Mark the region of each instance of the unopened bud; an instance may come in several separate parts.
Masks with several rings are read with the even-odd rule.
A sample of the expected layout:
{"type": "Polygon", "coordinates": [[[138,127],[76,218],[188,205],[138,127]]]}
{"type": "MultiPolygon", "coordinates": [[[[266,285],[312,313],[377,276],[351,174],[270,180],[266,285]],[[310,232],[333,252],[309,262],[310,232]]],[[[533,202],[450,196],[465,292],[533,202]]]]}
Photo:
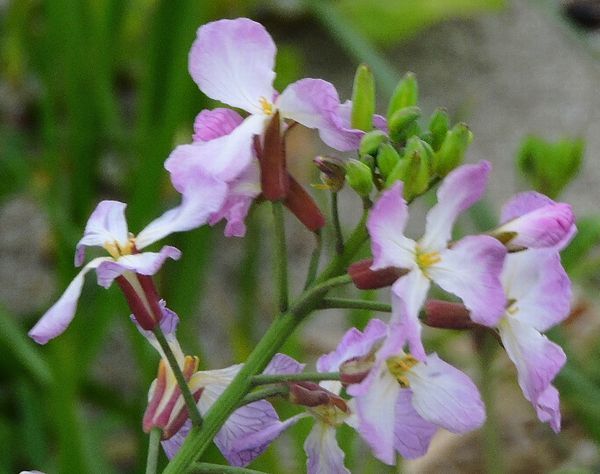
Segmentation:
{"type": "Polygon", "coordinates": [[[400,156],[396,149],[390,144],[385,143],[381,145],[377,154],[377,166],[383,178],[386,179],[392,171],[400,159],[400,156]]]}
{"type": "Polygon", "coordinates": [[[348,268],[348,273],[356,287],[363,290],[384,288],[392,285],[397,280],[408,272],[408,270],[395,267],[390,267],[379,270],[370,270],[373,263],[373,259],[365,259],[351,264],[348,268]]]}
{"type": "Polygon", "coordinates": [[[289,393],[289,401],[296,404],[308,407],[314,407],[326,404],[329,402],[329,396],[328,391],[317,384],[313,382],[298,382],[296,383],[291,383],[289,393]]]}
{"type": "Polygon", "coordinates": [[[408,107],[416,106],[418,102],[418,86],[416,78],[413,72],[408,72],[398,84],[393,94],[388,107],[387,117],[390,122],[392,117],[396,111],[408,107]]]}
{"type": "Polygon", "coordinates": [[[368,67],[365,64],[358,66],[354,79],[352,98],[351,127],[369,132],[373,127],[373,115],[375,111],[375,83],[372,73],[368,67]]]}
{"type": "Polygon", "coordinates": [[[431,176],[431,164],[432,158],[431,153],[431,149],[428,144],[417,137],[411,137],[408,142],[403,155],[386,180],[386,187],[390,187],[398,180],[404,181],[404,195],[405,199],[410,200],[424,192],[428,189],[431,176]]]}
{"type": "Polygon", "coordinates": [[[412,134],[418,132],[418,127],[415,128],[417,119],[420,117],[421,113],[419,107],[413,106],[397,109],[389,119],[388,124],[390,136],[394,141],[399,142],[407,139],[412,134]]]}
{"type": "Polygon", "coordinates": [[[444,109],[438,108],[432,115],[428,127],[431,134],[431,145],[434,151],[438,151],[443,143],[450,126],[450,122],[448,114],[444,109]]]}
{"type": "Polygon", "coordinates": [[[325,218],[312,198],[294,178],[288,175],[289,183],[288,193],[286,198],[284,204],[298,219],[303,225],[313,232],[319,231],[325,224],[325,218]]]}
{"type": "Polygon", "coordinates": [[[436,154],[434,165],[435,172],[441,176],[445,176],[458,166],[463,160],[469,145],[473,139],[473,134],[465,123],[459,123],[452,128],[447,134],[441,146],[436,154]]]}
{"type": "Polygon", "coordinates": [[[334,192],[338,192],[343,188],[345,181],[345,166],[342,160],[332,157],[317,156],[313,161],[317,167],[321,172],[321,176],[322,186],[317,186],[317,187],[330,190],[334,192]]]}
{"type": "Polygon", "coordinates": [[[469,310],[463,304],[437,300],[430,300],[425,303],[424,309],[425,317],[423,323],[431,327],[446,329],[472,329],[479,326],[471,320],[469,310]]]}
{"type": "Polygon", "coordinates": [[[380,130],[372,130],[364,135],[361,140],[359,147],[359,156],[363,156],[367,155],[376,156],[379,146],[383,143],[387,142],[389,139],[388,135],[384,132],[380,130]]]}
{"type": "Polygon", "coordinates": [[[354,159],[350,159],[346,166],[346,178],[349,184],[361,197],[368,197],[373,187],[373,176],[371,168],[366,164],[354,159]]]}

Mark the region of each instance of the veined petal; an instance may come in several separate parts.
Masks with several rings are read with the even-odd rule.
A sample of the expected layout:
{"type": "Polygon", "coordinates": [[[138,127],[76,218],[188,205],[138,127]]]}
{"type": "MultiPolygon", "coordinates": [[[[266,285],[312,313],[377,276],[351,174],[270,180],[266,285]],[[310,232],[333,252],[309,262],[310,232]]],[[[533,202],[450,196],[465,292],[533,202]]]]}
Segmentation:
{"type": "Polygon", "coordinates": [[[505,263],[502,275],[502,283],[509,300],[515,300],[514,307],[515,312],[511,316],[531,326],[539,331],[543,332],[562,321],[569,315],[572,292],[570,280],[561,264],[559,254],[549,249],[531,249],[521,252],[508,254],[505,263]]]}
{"type": "Polygon", "coordinates": [[[443,361],[435,354],[430,354],[425,362],[415,365],[407,374],[413,394],[412,403],[417,413],[424,419],[455,433],[465,433],[481,426],[485,420],[485,409],[476,386],[466,374],[443,361]]]}
{"type": "Polygon", "coordinates": [[[118,201],[104,200],[99,203],[88,220],[83,236],[78,243],[76,247],[75,260],[75,266],[79,266],[83,263],[85,247],[90,246],[94,246],[103,247],[105,243],[111,243],[115,242],[124,247],[127,245],[129,238],[127,224],[124,213],[127,204],[118,201]]]}
{"type": "Polygon", "coordinates": [[[461,166],[450,173],[443,181],[437,192],[438,203],[428,212],[426,219],[426,232],[419,243],[426,252],[438,251],[445,247],[451,238],[452,228],[457,217],[481,198],[487,185],[489,172],[491,171],[491,164],[487,161],[481,161],[477,164],[470,164],[461,166]]]}
{"type": "Polygon", "coordinates": [[[415,250],[416,242],[404,236],[404,231],[408,217],[408,211],[406,203],[403,197],[403,183],[399,181],[383,193],[370,212],[367,224],[367,228],[371,237],[374,260],[372,270],[376,270],[389,267],[398,267],[408,269],[415,267],[415,250]]]}
{"type": "Polygon", "coordinates": [[[190,230],[207,223],[209,216],[219,210],[225,201],[228,185],[220,180],[215,179],[208,176],[196,175],[194,180],[189,182],[182,195],[182,201],[180,205],[166,212],[161,216],[153,221],[137,235],[135,242],[138,250],[140,250],[172,233],[190,230]]]}
{"type": "Polygon", "coordinates": [[[276,104],[283,118],[291,119],[309,128],[318,129],[321,139],[329,146],[340,151],[349,151],[358,149],[360,141],[364,132],[343,127],[342,121],[338,115],[340,106],[338,94],[334,86],[330,83],[320,79],[308,79],[300,80],[288,86],[277,99],[276,104]]]}
{"type": "Polygon", "coordinates": [[[272,102],[275,92],[272,86],[275,75],[273,71],[276,51],[275,43],[262,25],[247,18],[239,18],[234,20],[221,20],[209,23],[200,27],[197,32],[197,37],[192,46],[189,56],[189,72],[201,90],[209,97],[234,107],[241,108],[251,113],[262,113],[260,98],[272,102]]]}
{"type": "Polygon", "coordinates": [[[167,440],[161,442],[164,451],[168,459],[172,459],[179,450],[184,442],[192,427],[191,420],[188,419],[176,434],[167,440]]]}
{"type": "Polygon", "coordinates": [[[437,431],[437,426],[430,422],[423,419],[415,410],[412,404],[413,392],[409,389],[401,389],[396,401],[395,420],[394,447],[404,458],[410,459],[414,459],[424,455],[428,450],[431,440],[437,431]]]}
{"type": "Polygon", "coordinates": [[[419,360],[424,360],[425,356],[425,352],[423,344],[421,340],[421,325],[419,321],[419,312],[424,303],[430,287],[430,281],[419,268],[415,268],[406,275],[398,280],[392,287],[392,314],[390,322],[390,337],[398,340],[398,345],[403,347],[406,342],[412,354],[419,360]]]}
{"type": "Polygon", "coordinates": [[[566,361],[566,357],[562,349],[532,327],[516,318],[513,318],[509,315],[502,320],[499,326],[500,336],[508,356],[516,366],[518,374],[518,381],[525,397],[537,408],[539,399],[549,386],[566,361]]]}
{"type": "Polygon", "coordinates": [[[494,327],[503,314],[506,306],[506,299],[501,283],[500,278],[506,253],[505,247],[495,239],[488,236],[467,236],[459,241],[450,248],[440,252],[440,261],[428,268],[428,273],[433,281],[445,290],[461,298],[471,314],[471,319],[478,323],[494,327]]]}
{"type": "Polygon", "coordinates": [[[85,274],[91,270],[96,268],[104,262],[112,260],[107,257],[101,257],[93,260],[83,267],[73,280],[59,299],[41,318],[27,334],[39,344],[45,344],[50,340],[63,333],[71,322],[75,314],[78,300],[80,296],[84,281],[85,274]]]}
{"type": "Polygon", "coordinates": [[[158,252],[146,252],[123,256],[117,260],[107,259],[100,263],[96,271],[98,283],[102,287],[107,288],[111,285],[113,280],[128,271],[145,275],[154,275],[168,258],[175,260],[179,259],[181,255],[180,251],[174,247],[170,246],[165,246],[158,252]]]}
{"type": "Polygon", "coordinates": [[[216,108],[211,110],[205,109],[200,112],[196,117],[194,123],[194,131],[193,140],[196,142],[206,142],[229,134],[238,126],[243,122],[243,118],[234,110],[225,108],[216,108]]]}
{"type": "Polygon", "coordinates": [[[336,429],[333,427],[317,420],[305,441],[304,445],[304,449],[307,455],[307,474],[350,474],[349,470],[345,468],[344,463],[345,454],[338,445],[336,438],[336,429]]]}
{"type": "Polygon", "coordinates": [[[343,363],[353,358],[365,356],[371,352],[376,345],[384,339],[387,334],[387,324],[378,319],[371,319],[365,328],[363,332],[355,328],[352,328],[346,332],[335,350],[322,356],[317,360],[316,367],[319,372],[328,372],[338,370],[343,363]]]}
{"type": "Polygon", "coordinates": [[[263,372],[263,374],[294,374],[302,372],[304,370],[305,364],[301,364],[293,358],[287,355],[281,353],[277,353],[268,365],[263,372]]]}
{"type": "Polygon", "coordinates": [[[553,385],[549,385],[547,389],[538,397],[535,407],[539,420],[543,422],[548,422],[555,433],[559,432],[561,428],[561,416],[560,409],[559,392],[553,385]]]}

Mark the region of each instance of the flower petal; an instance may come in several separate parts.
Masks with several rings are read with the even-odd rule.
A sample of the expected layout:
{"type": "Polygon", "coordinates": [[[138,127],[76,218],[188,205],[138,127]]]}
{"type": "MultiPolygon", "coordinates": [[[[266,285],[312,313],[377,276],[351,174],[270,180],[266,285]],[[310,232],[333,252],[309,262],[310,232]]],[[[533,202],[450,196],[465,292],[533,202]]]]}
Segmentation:
{"type": "Polygon", "coordinates": [[[390,337],[398,340],[398,346],[402,347],[407,343],[410,351],[417,359],[424,360],[425,356],[425,352],[423,344],[421,340],[421,325],[419,319],[419,312],[424,303],[430,287],[430,281],[419,268],[415,268],[406,275],[398,280],[392,287],[392,315],[390,321],[390,337]]]}
{"type": "Polygon", "coordinates": [[[548,422],[555,433],[559,432],[561,428],[561,418],[559,396],[559,392],[553,385],[549,385],[547,389],[538,397],[536,405],[536,410],[539,420],[543,422],[548,422]]]}
{"type": "Polygon", "coordinates": [[[73,280],[59,299],[41,318],[27,334],[39,344],[45,344],[50,340],[63,333],[71,322],[75,314],[78,300],[80,296],[84,281],[85,274],[91,270],[96,268],[104,262],[112,260],[107,257],[101,257],[93,260],[83,267],[73,280]]]}
{"type": "Polygon", "coordinates": [[[547,249],[532,249],[512,254],[507,256],[502,274],[502,281],[508,300],[515,300],[516,311],[512,316],[542,332],[543,332],[562,321],[569,315],[572,292],[570,280],[560,262],[560,257],[555,251],[547,249]]]}
{"type": "Polygon", "coordinates": [[[153,221],[140,232],[135,240],[137,249],[140,250],[157,241],[173,233],[187,231],[199,227],[207,222],[210,215],[218,211],[224,203],[227,192],[227,185],[222,181],[197,174],[194,180],[190,180],[182,195],[182,201],[180,205],[166,212],[161,216],[153,221]]]}
{"type": "Polygon", "coordinates": [[[221,20],[209,23],[200,27],[197,32],[197,37],[192,46],[189,56],[189,72],[202,91],[209,97],[234,107],[241,108],[251,113],[262,113],[260,102],[261,97],[272,102],[275,92],[272,86],[275,75],[273,70],[276,50],[273,40],[262,25],[247,18],[240,18],[233,20],[221,20]]]}
{"type": "Polygon", "coordinates": [[[377,270],[389,267],[398,267],[408,269],[415,267],[414,257],[416,242],[404,236],[404,231],[408,217],[408,211],[406,202],[403,197],[403,183],[399,181],[383,193],[370,212],[367,224],[367,228],[371,237],[374,260],[372,270],[377,270]]]}
{"type": "Polygon", "coordinates": [[[165,246],[158,252],[147,252],[119,257],[118,260],[107,259],[100,263],[96,271],[98,284],[106,289],[111,285],[113,280],[128,271],[145,275],[154,275],[161,267],[167,258],[178,260],[182,253],[174,247],[169,246],[165,246]]]}
{"type": "Polygon", "coordinates": [[[430,422],[423,419],[415,410],[412,404],[413,392],[409,389],[401,389],[396,401],[395,418],[394,448],[405,458],[410,459],[414,459],[424,455],[428,450],[431,440],[437,431],[437,426],[430,422]]]}
{"type": "Polygon", "coordinates": [[[192,428],[192,422],[188,419],[176,434],[167,440],[161,442],[164,451],[168,459],[172,459],[179,450],[192,428]]]}
{"type": "Polygon", "coordinates": [[[506,300],[500,279],[506,252],[505,247],[495,239],[488,236],[467,236],[448,249],[440,253],[441,260],[427,269],[433,281],[445,290],[461,298],[471,314],[471,318],[474,322],[494,327],[503,314],[506,306],[506,300]]]}
{"type": "Polygon", "coordinates": [[[562,349],[532,327],[516,318],[507,315],[499,326],[500,336],[508,356],[516,366],[518,374],[518,381],[525,397],[538,409],[538,402],[566,361],[566,357],[562,349]]]}
{"type": "MultiPolygon", "coordinates": [[[[178,340],[176,336],[176,332],[179,322],[179,317],[175,312],[166,307],[166,302],[162,299],[159,303],[162,310],[162,317],[159,324],[162,331],[172,351],[175,355],[177,360],[182,364],[185,357],[178,340]]],[[[167,359],[165,354],[153,331],[143,329],[137,321],[134,315],[131,315],[131,319],[136,326],[138,330],[160,354],[162,359],[167,359]]]]}
{"type": "Polygon", "coordinates": [[[277,99],[276,104],[283,118],[291,119],[309,128],[318,129],[321,139],[329,146],[339,151],[348,151],[357,150],[364,131],[345,128],[339,115],[340,104],[338,94],[334,86],[330,83],[320,79],[307,79],[300,80],[288,86],[277,99]]]}
{"type": "Polygon", "coordinates": [[[205,109],[200,112],[196,117],[194,123],[194,131],[193,140],[196,142],[206,142],[229,134],[238,126],[243,122],[243,118],[234,110],[225,108],[216,108],[211,110],[205,109]]]}
{"type": "Polygon", "coordinates": [[[95,246],[102,247],[107,243],[111,244],[116,242],[122,246],[126,246],[129,238],[127,224],[124,213],[127,204],[118,201],[104,200],[99,203],[88,220],[83,236],[76,246],[75,261],[75,266],[81,266],[84,259],[84,249],[88,246],[95,246]]]}
{"type": "Polygon", "coordinates": [[[338,445],[336,438],[336,428],[321,422],[316,421],[304,444],[304,449],[307,455],[307,474],[350,474],[349,470],[345,468],[344,463],[345,454],[338,445]]]}
{"type": "Polygon", "coordinates": [[[427,213],[425,234],[419,243],[426,252],[438,251],[446,247],[447,242],[451,239],[452,228],[458,215],[467,209],[482,197],[488,182],[488,177],[492,165],[487,161],[481,161],[477,164],[470,164],[461,166],[450,173],[443,181],[437,192],[437,204],[427,213]]]}
{"type": "Polygon", "coordinates": [[[263,372],[263,374],[294,374],[302,372],[304,370],[305,364],[301,364],[293,358],[285,354],[277,353],[268,365],[263,372]]]}
{"type": "Polygon", "coordinates": [[[476,386],[466,374],[443,361],[435,354],[430,354],[425,362],[415,365],[407,374],[413,394],[412,403],[417,413],[424,419],[455,433],[465,433],[481,426],[485,420],[485,409],[476,386]]]}

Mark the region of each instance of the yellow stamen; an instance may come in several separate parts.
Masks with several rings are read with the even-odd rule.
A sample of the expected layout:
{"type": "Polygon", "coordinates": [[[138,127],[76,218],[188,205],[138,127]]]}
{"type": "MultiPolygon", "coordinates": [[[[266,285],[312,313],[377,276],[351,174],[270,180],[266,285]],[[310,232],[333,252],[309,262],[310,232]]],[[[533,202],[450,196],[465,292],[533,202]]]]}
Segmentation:
{"type": "Polygon", "coordinates": [[[417,248],[416,258],[418,266],[424,271],[429,267],[441,261],[441,258],[439,252],[430,252],[428,253],[422,252],[417,248]]]}
{"type": "Polygon", "coordinates": [[[269,115],[273,115],[274,111],[273,108],[273,104],[266,99],[265,97],[260,97],[259,102],[264,114],[269,115]]]}
{"type": "Polygon", "coordinates": [[[131,234],[125,246],[121,246],[119,242],[115,241],[109,242],[110,241],[105,242],[103,246],[105,249],[115,260],[122,256],[129,255],[133,253],[135,248],[135,239],[131,234]]]}
{"type": "Polygon", "coordinates": [[[390,358],[386,361],[388,369],[393,376],[397,379],[401,386],[405,388],[410,386],[407,374],[419,361],[411,355],[409,354],[402,356],[395,356],[390,358]]]}

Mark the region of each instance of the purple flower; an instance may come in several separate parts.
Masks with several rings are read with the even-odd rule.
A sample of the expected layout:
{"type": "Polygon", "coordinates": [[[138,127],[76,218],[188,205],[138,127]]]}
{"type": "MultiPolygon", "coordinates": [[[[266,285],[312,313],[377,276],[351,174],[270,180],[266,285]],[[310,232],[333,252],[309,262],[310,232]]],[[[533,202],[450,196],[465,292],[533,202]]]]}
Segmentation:
{"type": "Polygon", "coordinates": [[[146,294],[140,286],[145,284],[136,276],[150,276],[157,272],[167,258],[178,259],[181,254],[179,250],[170,246],[164,246],[157,252],[139,252],[144,248],[172,233],[191,229],[206,223],[209,216],[221,207],[226,194],[226,185],[209,177],[196,176],[189,181],[195,185],[184,195],[181,205],[168,211],[152,222],[136,236],[129,233],[124,213],[127,204],[116,201],[101,201],[89,218],[83,236],[76,246],[75,265],[80,267],[84,261],[86,247],[100,247],[105,249],[111,256],[95,258],[85,265],[58,300],[28,333],[37,343],[44,344],[64,331],[74,317],[78,300],[83,286],[85,274],[95,268],[98,284],[107,289],[117,277],[124,276],[123,284],[127,286],[126,296],[136,299],[138,306],[147,307],[157,303],[157,299],[149,301],[146,294]]]}
{"type": "Polygon", "coordinates": [[[193,79],[208,97],[249,113],[244,119],[235,111],[223,108],[201,111],[194,124],[194,143],[176,147],[164,165],[170,173],[173,184],[178,191],[185,192],[189,175],[197,171],[229,184],[229,197],[222,208],[211,217],[211,224],[223,218],[227,219],[226,235],[242,236],[245,232],[244,220],[251,203],[260,192],[260,180],[255,170],[249,168],[256,167],[255,137],[262,137],[277,110],[281,119],[299,123],[318,130],[322,140],[331,147],[343,151],[356,149],[364,132],[350,128],[346,104],[342,106],[333,85],[320,79],[302,79],[290,85],[279,95],[272,86],[275,75],[273,70],[276,50],[274,42],[262,25],[246,18],[240,18],[233,20],[219,20],[200,27],[189,55],[189,70],[193,79]]]}
{"type": "Polygon", "coordinates": [[[400,181],[382,194],[371,212],[367,225],[371,237],[374,260],[372,270],[395,267],[409,272],[397,280],[392,287],[392,323],[398,326],[409,345],[411,352],[419,359],[424,360],[425,354],[420,336],[421,328],[418,319],[418,313],[425,299],[432,281],[448,292],[459,296],[470,311],[473,321],[493,327],[501,316],[505,307],[505,299],[499,279],[506,251],[502,244],[490,236],[469,236],[449,245],[453,223],[460,213],[477,201],[484,192],[491,166],[488,162],[482,160],[479,164],[461,166],[447,176],[437,192],[438,202],[427,214],[425,235],[419,240],[415,241],[405,236],[404,231],[408,217],[407,205],[402,196],[403,185],[400,181]]]}
{"type": "Polygon", "coordinates": [[[402,338],[398,337],[398,326],[388,326],[380,320],[372,319],[363,332],[353,328],[346,333],[335,351],[320,358],[317,364],[318,369],[325,371],[339,370],[343,373],[348,364],[370,363],[370,368],[360,382],[350,384],[346,390],[353,396],[357,412],[359,433],[369,445],[377,458],[388,464],[394,464],[396,451],[406,458],[417,458],[427,451],[430,441],[439,426],[456,433],[463,433],[479,427],[485,420],[484,408],[476,387],[465,374],[441,360],[435,353],[420,361],[402,351],[402,338]]]}

